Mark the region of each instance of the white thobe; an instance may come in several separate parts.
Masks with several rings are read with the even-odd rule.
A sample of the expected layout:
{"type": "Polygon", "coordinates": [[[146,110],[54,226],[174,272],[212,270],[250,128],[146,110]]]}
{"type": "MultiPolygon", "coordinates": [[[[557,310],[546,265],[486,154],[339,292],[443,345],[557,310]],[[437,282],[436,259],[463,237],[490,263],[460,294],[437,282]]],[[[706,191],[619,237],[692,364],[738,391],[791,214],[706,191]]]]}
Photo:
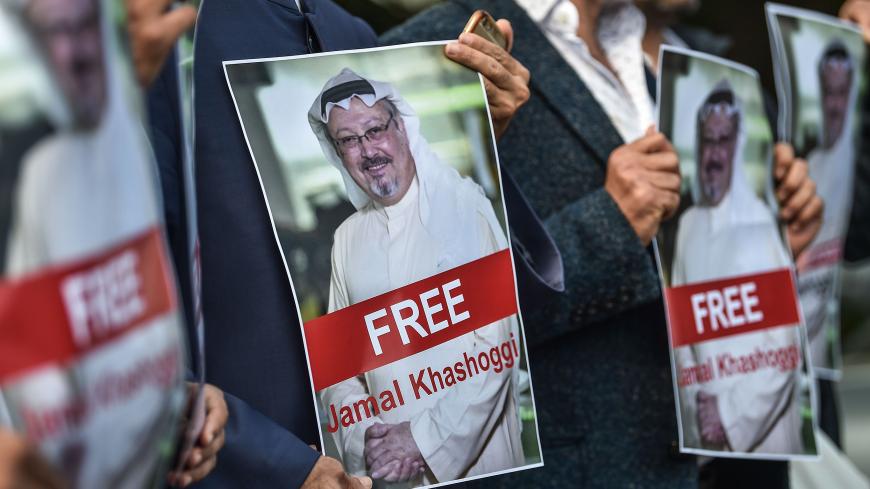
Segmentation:
{"type": "Polygon", "coordinates": [[[63,132],[50,136],[33,148],[23,159],[21,180],[16,189],[13,227],[10,234],[7,256],[7,274],[16,276],[49,264],[61,263],[86,257],[133,237],[160,223],[154,168],[142,128],[118,99],[110,102],[100,124],[95,130],[86,132],[63,132]]]}
{"type": "MultiPolygon", "coordinates": [[[[24,158],[21,179],[16,189],[14,215],[7,256],[7,274],[15,277],[95,255],[133,238],[161,223],[155,169],[142,125],[120,96],[117,78],[113,78],[107,109],[98,127],[89,132],[58,132],[36,145],[24,158]]],[[[178,408],[180,390],[147,386],[136,390],[128,399],[103,406],[86,418],[73,434],[40,443],[41,452],[53,463],[63,462],[69,451],[84,448],[76,479],[70,482],[76,487],[140,488],[149,484],[163,457],[156,448],[169,432],[178,408]]],[[[2,394],[13,408],[20,403],[41,407],[60,405],[92,388],[101,379],[162,352],[177,349],[180,373],[182,359],[179,311],[174,309],[79,359],[75,366],[61,365],[46,367],[12,383],[2,394]]]]}
{"type": "MultiPolygon", "coordinates": [[[[731,190],[716,207],[691,206],[679,219],[672,284],[676,286],[786,268],[791,263],[772,211],[747,188],[736,196],[733,188],[741,179],[735,178],[731,190]],[[734,202],[742,196],[744,202],[734,202]]],[[[702,446],[698,422],[696,396],[699,390],[717,396],[718,409],[729,447],[733,452],[779,453],[799,453],[803,450],[800,435],[801,420],[797,394],[799,369],[783,372],[773,368],[763,368],[750,373],[738,374],[680,388],[680,406],[685,446],[693,448],[714,448],[702,446]]],[[[693,344],[674,349],[678,370],[707,362],[711,357],[716,370],[716,357],[724,352],[736,356],[749,355],[759,348],[765,351],[800,345],[799,327],[776,327],[693,344]]]]}
{"type": "Polygon", "coordinates": [[[848,137],[851,127],[846,127],[838,142],[831,149],[817,148],[807,157],[810,177],[816,184],[817,193],[825,203],[822,225],[817,236],[798,261],[798,272],[800,299],[807,326],[811,358],[814,366],[831,369],[833,365],[825,326],[837,317],[837,273],[838,267],[837,263],[813,264],[816,259],[835,250],[842,252],[851,208],[854,167],[854,151],[852,138],[848,137]]]}
{"type": "MultiPolygon", "coordinates": [[[[411,394],[407,375],[428,367],[437,370],[461,360],[463,353],[478,354],[509,340],[512,331],[518,340],[516,320],[515,316],[489,325],[412,356],[339,383],[320,392],[324,407],[347,405],[392,388],[392,380],[399,379],[407,404],[337,431],[336,439],[346,470],[355,474],[366,474],[366,464],[363,451],[365,430],[375,422],[396,423],[410,421],[412,434],[428,467],[426,474],[409,483],[415,485],[442,482],[521,466],[524,462],[515,394],[514,367],[496,374],[492,369],[418,400],[411,394]]],[[[347,219],[336,231],[332,255],[332,272],[329,310],[334,311],[423,279],[462,264],[441,263],[438,237],[430,235],[422,224],[419,209],[419,187],[416,177],[405,196],[395,205],[384,207],[372,202],[347,219]]],[[[480,229],[468,234],[489,237],[478,243],[480,258],[500,250],[482,208],[469,207],[467,213],[478,212],[480,229]]],[[[476,196],[468,201],[491,205],[481,196],[476,196]]],[[[463,236],[463,229],[455,229],[456,235],[463,236]]]]}
{"type": "Polygon", "coordinates": [[[569,0],[517,0],[517,2],[536,23],[565,61],[575,72],[599,104],[625,142],[633,141],[643,136],[647,128],[654,123],[654,104],[650,95],[646,79],[642,41],[646,24],[644,15],[632,2],[624,0],[616,1],[604,7],[598,16],[597,31],[598,41],[613,72],[593,57],[586,42],[576,34],[581,19],[577,7],[569,0]]]}

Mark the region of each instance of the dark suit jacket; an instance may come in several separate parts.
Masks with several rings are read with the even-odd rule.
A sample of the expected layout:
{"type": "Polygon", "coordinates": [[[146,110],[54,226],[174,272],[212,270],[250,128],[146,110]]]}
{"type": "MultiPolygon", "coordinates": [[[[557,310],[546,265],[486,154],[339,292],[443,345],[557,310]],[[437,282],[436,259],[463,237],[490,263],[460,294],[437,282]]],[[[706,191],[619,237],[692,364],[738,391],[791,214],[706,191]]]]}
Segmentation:
{"type": "MultiPolygon", "coordinates": [[[[306,54],[312,49],[334,50],[374,46],[377,40],[372,29],[327,0],[308,1],[303,16],[292,0],[206,0],[198,21],[195,69],[196,113],[196,182],[203,279],[203,310],[206,326],[207,381],[225,390],[230,413],[226,443],[215,471],[199,487],[300,487],[318,456],[307,444],[318,442],[317,427],[300,330],[289,285],[274,237],[263,197],[223,73],[222,60],[306,54]]],[[[190,304],[182,175],[174,62],[170,62],[149,95],[152,141],[159,164],[168,232],[185,302],[190,304]]]]}
{"type": "MultiPolygon", "coordinates": [[[[865,95],[861,112],[860,143],[855,172],[854,193],[851,221],[845,245],[845,260],[854,261],[866,260],[870,255],[870,96],[865,95]]],[[[865,76],[870,75],[870,66],[864,66],[865,76]]]]}
{"type": "Polygon", "coordinates": [[[474,9],[481,8],[511,21],[515,34],[514,56],[531,71],[531,99],[517,114],[498,145],[501,164],[509,170],[554,239],[565,261],[565,293],[550,296],[523,310],[545,468],[513,474],[479,483],[483,487],[669,487],[697,487],[696,459],[674,455],[677,432],[665,320],[655,264],[604,187],[608,155],[624,142],[592,95],[525,12],[510,0],[455,0],[438,5],[382,37],[382,42],[392,43],[455,38],[474,9]]]}

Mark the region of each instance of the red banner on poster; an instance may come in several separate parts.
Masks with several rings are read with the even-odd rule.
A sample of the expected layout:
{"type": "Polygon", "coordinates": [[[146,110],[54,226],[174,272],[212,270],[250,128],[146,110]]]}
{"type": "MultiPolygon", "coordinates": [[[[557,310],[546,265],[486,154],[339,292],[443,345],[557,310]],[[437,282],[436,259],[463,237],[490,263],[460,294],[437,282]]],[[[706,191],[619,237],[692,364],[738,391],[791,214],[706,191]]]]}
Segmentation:
{"type": "Polygon", "coordinates": [[[771,272],[734,277],[670,288],[665,291],[671,336],[674,348],[710,340],[774,327],[799,324],[800,319],[792,273],[789,269],[782,269],[771,272]]]}
{"type": "Polygon", "coordinates": [[[0,379],[7,379],[31,369],[50,364],[61,364],[107,343],[175,308],[174,287],[165,258],[158,228],[152,228],[138,236],[101,254],[64,266],[52,267],[20,279],[0,282],[0,379]]]}
{"type": "Polygon", "coordinates": [[[805,271],[820,267],[826,267],[835,265],[841,260],[842,254],[843,243],[841,239],[837,238],[822,243],[814,244],[799,257],[796,265],[799,272],[805,271]]]}
{"type": "Polygon", "coordinates": [[[314,386],[317,391],[358,375],[426,350],[517,313],[514,279],[510,251],[507,249],[331,313],[305,323],[304,328],[314,386]]]}

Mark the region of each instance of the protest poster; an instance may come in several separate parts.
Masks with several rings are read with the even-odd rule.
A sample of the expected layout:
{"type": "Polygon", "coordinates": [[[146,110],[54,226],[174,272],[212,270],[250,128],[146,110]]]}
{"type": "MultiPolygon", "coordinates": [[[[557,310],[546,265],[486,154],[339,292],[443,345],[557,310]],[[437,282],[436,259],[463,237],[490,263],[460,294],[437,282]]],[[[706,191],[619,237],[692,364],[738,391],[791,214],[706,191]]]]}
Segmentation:
{"type": "Polygon", "coordinates": [[[142,105],[127,54],[126,17],[122,2],[94,0],[0,0],[0,115],[0,252],[0,423],[29,439],[73,488],[128,488],[163,487],[184,397],[182,380],[185,350],[175,286],[162,229],[156,170],[142,123],[142,105]]]}
{"type": "Polygon", "coordinates": [[[446,59],[443,42],[423,44],[271,59],[225,61],[225,73],[257,171],[295,297],[287,297],[287,307],[297,307],[303,331],[324,453],[340,460],[350,474],[371,476],[377,483],[402,487],[426,487],[535,467],[542,465],[531,385],[529,377],[496,151],[482,82],[479,75],[446,59]]]}
{"type": "MultiPolygon", "coordinates": [[[[196,25],[183,34],[176,43],[175,50],[178,87],[179,121],[179,137],[181,152],[184,205],[185,240],[188,269],[191,311],[190,317],[185,318],[194,325],[193,347],[191,351],[193,371],[193,377],[189,397],[188,421],[181,444],[176,455],[175,470],[180,472],[191,453],[205,423],[206,414],[204,393],[205,375],[205,331],[201,300],[201,267],[196,198],[194,144],[195,140],[194,111],[194,68],[196,25]]],[[[176,4],[175,7],[187,5],[197,9],[197,19],[203,0],[190,0],[184,4],[176,4]]]]}
{"type": "Polygon", "coordinates": [[[816,376],[830,380],[838,380],[841,374],[840,320],[839,314],[840,270],[853,197],[854,177],[860,132],[860,110],[865,84],[866,48],[861,31],[857,26],[820,13],[776,4],[767,4],[766,9],[774,63],[774,71],[779,101],[778,129],[780,138],[794,145],[796,154],[808,161],[810,176],[816,184],[817,193],[825,203],[822,228],[808,248],[796,258],[798,289],[810,345],[810,355],[816,376]]]}
{"type": "Polygon", "coordinates": [[[780,223],[773,188],[772,158],[773,138],[764,110],[758,74],[748,68],[722,59],[683,49],[664,47],[660,59],[658,124],[679,153],[682,182],[680,207],[672,218],[664,223],[656,239],[657,258],[665,297],[681,452],[724,457],[786,459],[812,456],[816,453],[812,382],[807,381],[803,325],[796,293],[792,258],[780,223]]]}

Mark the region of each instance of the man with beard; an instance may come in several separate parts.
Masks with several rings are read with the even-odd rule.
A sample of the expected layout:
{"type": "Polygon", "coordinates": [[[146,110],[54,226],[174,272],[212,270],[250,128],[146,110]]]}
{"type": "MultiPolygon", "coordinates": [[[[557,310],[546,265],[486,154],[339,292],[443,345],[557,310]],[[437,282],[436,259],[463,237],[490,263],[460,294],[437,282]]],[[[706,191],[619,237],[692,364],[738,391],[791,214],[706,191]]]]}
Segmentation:
{"type": "MultiPolygon", "coordinates": [[[[7,276],[31,281],[49,267],[57,267],[90,257],[152,232],[158,236],[159,255],[162,251],[160,208],[150,149],[130,97],[124,54],[117,41],[115,20],[99,0],[33,0],[5,6],[4,14],[19,15],[39,53],[34,65],[44,61],[45,73],[57,95],[57,111],[46,111],[56,129],[37,143],[22,158],[22,173],[15,193],[14,220],[9,239],[7,276]]],[[[167,351],[167,385],[152,389],[131,389],[131,404],[96,408],[80,433],[72,429],[70,436],[40,441],[40,450],[56,464],[62,466],[70,484],[91,487],[139,487],[153,482],[154,470],[162,466],[164,454],[160,447],[173,427],[181,394],[174,380],[181,368],[180,318],[172,305],[134,331],[118,337],[95,352],[85,353],[62,366],[48,365],[38,373],[10,383],[2,394],[9,411],[0,410],[0,418],[7,424],[20,405],[33,402],[36,397],[65,399],[68,392],[87,392],[101,376],[121,375],[132,361],[146,362],[167,351]]],[[[210,440],[196,447],[197,462],[187,464],[179,482],[186,485],[205,476],[214,466],[215,453],[223,442],[226,411],[220,392],[208,385],[205,393],[207,416],[201,436],[210,440]]],[[[141,291],[151,297],[175,294],[168,281],[142,285],[141,291]]],[[[101,290],[110,295],[119,293],[119,284],[109,281],[101,284],[101,290]]],[[[172,45],[173,31],[164,31],[161,24],[160,41],[172,45]]],[[[114,304],[106,304],[105,314],[112,314],[114,304]]],[[[93,324],[107,325],[93,318],[93,324]]]]}
{"type": "MultiPolygon", "coordinates": [[[[699,108],[697,119],[697,177],[692,186],[694,204],[680,216],[673,266],[672,286],[676,286],[787,268],[791,261],[773,212],[756,194],[746,177],[742,155],[745,128],[738,100],[726,80],[717,84],[699,108]]],[[[753,372],[719,378],[700,386],[696,384],[680,387],[680,407],[686,447],[774,454],[802,453],[800,407],[797,401],[799,362],[792,368],[760,368],[753,372]]],[[[799,327],[768,329],[680,347],[674,351],[678,371],[706,363],[722,354],[737,356],[750,355],[759,348],[765,351],[798,351],[800,344],[799,327]]]]}
{"type": "Polygon", "coordinates": [[[818,236],[797,262],[800,298],[807,324],[812,359],[815,366],[828,369],[832,368],[830,344],[826,335],[828,320],[836,320],[836,315],[829,314],[831,302],[837,300],[835,295],[838,263],[841,256],[847,228],[853,192],[843,183],[852,181],[855,171],[855,140],[852,133],[857,89],[854,79],[854,63],[845,45],[835,40],[826,47],[818,63],[818,74],[821,91],[822,126],[820,146],[811,151],[808,158],[810,176],[817,184],[818,193],[825,201],[824,220],[818,236]]]}
{"type": "MultiPolygon", "coordinates": [[[[347,68],[328,81],[309,111],[309,121],[328,160],[341,172],[351,201],[357,210],[334,233],[329,309],[330,313],[507,248],[507,240],[489,201],[477,184],[441,161],[420,133],[420,121],[411,107],[390,84],[362,78],[347,68]]],[[[349,473],[364,475],[368,466],[372,477],[394,482],[410,480],[412,485],[432,484],[519,467],[524,463],[517,398],[518,369],[509,367],[501,371],[482,371],[467,380],[400,407],[340,429],[335,439],[349,473]]],[[[520,335],[515,315],[427,350],[322,390],[323,405],[350,405],[391,387],[392,380],[468,352],[486,351],[520,335]]]]}

